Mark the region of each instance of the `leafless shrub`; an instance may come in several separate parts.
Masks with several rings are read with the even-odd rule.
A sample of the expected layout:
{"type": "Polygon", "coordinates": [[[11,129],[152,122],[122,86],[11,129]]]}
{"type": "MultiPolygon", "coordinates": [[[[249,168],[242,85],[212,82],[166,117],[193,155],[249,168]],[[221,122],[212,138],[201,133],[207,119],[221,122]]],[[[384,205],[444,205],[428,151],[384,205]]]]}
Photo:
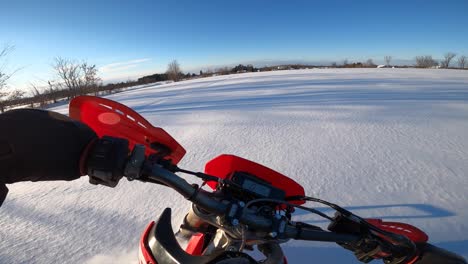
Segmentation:
{"type": "Polygon", "coordinates": [[[166,74],[168,75],[169,79],[174,81],[176,82],[180,80],[182,73],[180,69],[180,66],[176,59],[174,60],[168,64],[166,74]]]}
{"type": "Polygon", "coordinates": [[[21,99],[25,94],[25,92],[20,90],[15,90],[11,92],[8,97],[8,100],[12,100],[12,101],[21,99]]]}
{"type": "Polygon", "coordinates": [[[441,67],[444,68],[449,68],[451,60],[456,56],[456,54],[452,52],[446,52],[448,53],[444,54],[444,58],[441,62],[441,67]]]}
{"type": "Polygon", "coordinates": [[[464,69],[466,64],[466,61],[467,57],[463,55],[459,57],[457,63],[458,61],[458,64],[459,68],[464,69]]]}
{"type": "Polygon", "coordinates": [[[416,65],[416,67],[423,68],[430,68],[436,66],[437,66],[437,62],[429,55],[424,55],[426,56],[419,56],[415,57],[416,65]]]}
{"type": "Polygon", "coordinates": [[[96,65],[91,65],[86,62],[78,63],[72,60],[60,57],[56,57],[54,62],[53,67],[56,73],[58,81],[49,81],[49,85],[52,90],[68,90],[68,96],[66,97],[72,98],[78,95],[87,93],[96,92],[101,80],[97,75],[97,69],[96,65]]]}
{"type": "Polygon", "coordinates": [[[2,90],[6,88],[8,79],[11,77],[11,74],[6,73],[5,67],[6,61],[6,56],[12,51],[13,47],[8,45],[7,45],[0,50],[0,99],[8,94],[2,90]]]}
{"type": "Polygon", "coordinates": [[[6,57],[13,51],[14,47],[15,46],[9,45],[5,45],[4,47],[0,49],[0,111],[3,112],[5,111],[6,104],[9,99],[10,101],[9,95],[11,94],[4,89],[6,89],[8,80],[12,77],[15,72],[11,72],[7,73],[6,66],[7,62],[6,61],[6,57]]]}
{"type": "Polygon", "coordinates": [[[372,59],[368,59],[365,64],[366,67],[376,67],[376,66],[373,61],[372,59]]]}
{"type": "Polygon", "coordinates": [[[39,87],[34,83],[31,82],[30,85],[30,90],[33,96],[34,100],[31,100],[29,103],[31,108],[35,107],[35,103],[39,103],[40,106],[43,106],[45,103],[44,97],[40,91],[39,87]]]}
{"type": "Polygon", "coordinates": [[[216,69],[216,72],[221,75],[227,75],[231,73],[231,69],[228,67],[223,67],[216,69]]]}
{"type": "Polygon", "coordinates": [[[385,65],[389,66],[392,59],[392,56],[386,56],[384,57],[385,65]]]}

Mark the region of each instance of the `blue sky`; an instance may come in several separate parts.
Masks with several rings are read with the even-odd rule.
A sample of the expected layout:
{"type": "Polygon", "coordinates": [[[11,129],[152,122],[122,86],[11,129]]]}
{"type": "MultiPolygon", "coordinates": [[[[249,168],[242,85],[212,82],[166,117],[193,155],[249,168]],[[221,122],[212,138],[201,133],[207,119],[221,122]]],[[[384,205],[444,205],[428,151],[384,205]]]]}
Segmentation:
{"type": "Polygon", "coordinates": [[[14,77],[10,86],[25,88],[31,81],[39,85],[52,78],[51,63],[56,56],[79,60],[85,60],[99,67],[101,77],[105,80],[123,80],[165,70],[167,63],[173,59],[177,59],[185,72],[207,67],[253,62],[259,65],[279,61],[339,62],[346,58],[351,61],[365,60],[371,58],[380,63],[385,55],[393,56],[395,61],[411,60],[417,55],[431,55],[440,59],[446,51],[468,55],[468,1],[293,1],[254,1],[121,1],[43,1],[0,0],[0,44],[13,44],[17,48],[9,55],[8,68],[13,69],[22,68],[14,77]]]}

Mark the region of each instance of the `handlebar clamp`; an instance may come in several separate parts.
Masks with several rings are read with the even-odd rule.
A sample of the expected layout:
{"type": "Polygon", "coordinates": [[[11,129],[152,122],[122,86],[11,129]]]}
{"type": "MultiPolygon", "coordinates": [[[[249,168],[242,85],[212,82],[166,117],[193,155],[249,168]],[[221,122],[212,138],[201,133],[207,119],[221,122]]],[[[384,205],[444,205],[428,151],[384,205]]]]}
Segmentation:
{"type": "Polygon", "coordinates": [[[135,145],[129,160],[125,168],[124,173],[128,180],[132,180],[140,178],[142,168],[145,161],[145,146],[141,144],[135,144],[135,145]]]}

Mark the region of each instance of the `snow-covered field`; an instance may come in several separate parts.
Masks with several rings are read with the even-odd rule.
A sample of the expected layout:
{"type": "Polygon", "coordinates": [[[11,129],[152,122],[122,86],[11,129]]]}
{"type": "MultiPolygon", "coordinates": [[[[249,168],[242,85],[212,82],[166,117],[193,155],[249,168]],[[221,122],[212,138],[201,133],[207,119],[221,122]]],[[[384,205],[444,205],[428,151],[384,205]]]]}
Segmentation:
{"type": "MultiPolygon", "coordinates": [[[[180,166],[193,170],[202,170],[205,162],[221,153],[235,154],[262,163],[287,175],[302,184],[308,194],[340,204],[363,216],[411,223],[427,231],[433,243],[468,257],[468,71],[399,69],[318,70],[314,69],[220,76],[163,85],[136,88],[107,97],[132,107],[155,125],[162,127],[176,138],[188,151],[180,166]]],[[[165,207],[173,207],[175,227],[189,207],[189,203],[171,189],[155,185],[123,181],[114,189],[88,184],[84,177],[76,182],[23,183],[10,185],[10,193],[0,212],[0,263],[136,263],[139,236],[148,222],[157,218],[165,207]]],[[[333,244],[291,241],[284,246],[291,263],[355,263],[353,255],[333,244]]],[[[304,212],[299,212],[298,219],[321,225],[326,223],[304,212]]],[[[66,113],[66,105],[52,109],[66,113]]],[[[332,212],[316,205],[328,213],[332,212]]]]}

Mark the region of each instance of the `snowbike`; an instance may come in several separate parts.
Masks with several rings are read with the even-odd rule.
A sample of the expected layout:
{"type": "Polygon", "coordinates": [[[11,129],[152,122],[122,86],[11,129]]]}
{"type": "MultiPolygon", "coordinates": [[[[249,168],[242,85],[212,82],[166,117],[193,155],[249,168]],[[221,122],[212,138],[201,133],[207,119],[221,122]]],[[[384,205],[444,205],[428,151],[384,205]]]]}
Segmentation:
{"type": "MultiPolygon", "coordinates": [[[[123,175],[128,179],[164,185],[173,189],[193,203],[175,235],[171,223],[171,208],[166,208],[156,222],[151,222],[144,231],[139,246],[139,263],[144,264],[185,263],[255,263],[278,264],[287,263],[287,259],[282,250],[280,245],[291,239],[330,242],[335,242],[347,249],[352,250],[357,258],[364,263],[378,258],[387,263],[414,263],[422,257],[418,249],[433,246],[427,243],[428,237],[423,231],[409,224],[383,221],[379,219],[364,219],[337,205],[317,198],[306,196],[303,187],[292,179],[265,166],[237,156],[223,154],[206,163],[204,172],[193,172],[176,166],[187,151],[162,128],[155,127],[133,110],[121,104],[107,99],[89,96],[79,96],[70,102],[70,117],[85,123],[89,126],[102,138],[107,138],[110,142],[116,138],[123,138],[127,140],[131,154],[126,162],[121,176],[95,168],[89,173],[91,183],[115,187],[123,175]],[[327,231],[307,223],[293,221],[292,217],[298,208],[320,216],[331,221],[327,231]],[[335,214],[330,216],[313,208],[305,206],[305,202],[313,202],[325,205],[335,210],[335,214]],[[200,178],[204,184],[190,184],[175,173],[184,173],[200,178]],[[265,255],[262,260],[257,260],[247,253],[253,249],[265,255]]],[[[445,263],[436,261],[430,263],[445,263]]]]}

